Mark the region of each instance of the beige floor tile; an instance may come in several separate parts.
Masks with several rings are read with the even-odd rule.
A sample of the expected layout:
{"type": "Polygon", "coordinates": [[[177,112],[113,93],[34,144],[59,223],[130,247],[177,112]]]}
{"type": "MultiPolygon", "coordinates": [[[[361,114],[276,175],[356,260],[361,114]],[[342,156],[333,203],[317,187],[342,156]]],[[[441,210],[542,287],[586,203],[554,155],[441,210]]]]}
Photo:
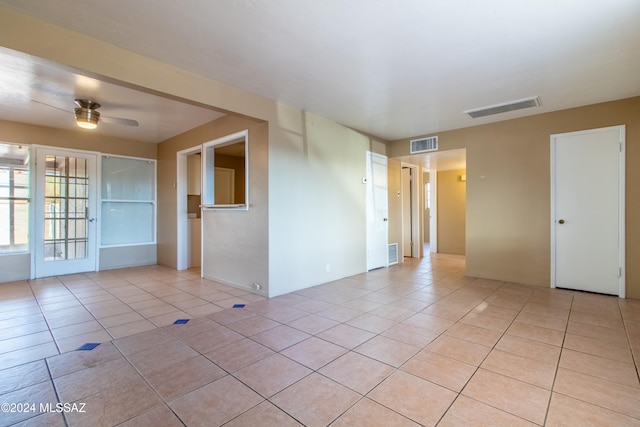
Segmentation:
{"type": "Polygon", "coordinates": [[[472,313],[505,319],[511,321],[513,321],[519,312],[519,310],[512,309],[489,304],[486,300],[481,303],[472,310],[472,313]]]}
{"type": "Polygon", "coordinates": [[[450,390],[405,372],[397,371],[385,380],[366,396],[384,406],[422,425],[435,425],[446,411],[457,395],[450,390]]]}
{"type": "Polygon", "coordinates": [[[52,334],[57,340],[73,336],[96,331],[104,330],[103,326],[96,320],[92,320],[92,321],[80,323],[59,328],[51,330],[52,334]]]}
{"type": "Polygon", "coordinates": [[[424,350],[402,365],[401,370],[417,376],[456,392],[460,392],[477,369],[478,367],[461,362],[457,360],[424,350]]]}
{"type": "Polygon", "coordinates": [[[370,391],[392,373],[396,370],[393,367],[355,352],[349,352],[320,369],[319,373],[326,376],[343,385],[364,395],[370,391]]]}
{"type": "Polygon", "coordinates": [[[197,356],[190,359],[180,361],[164,368],[146,377],[147,382],[152,386],[164,401],[169,401],[185,394],[225,376],[226,372],[216,365],[202,356],[197,356]]]}
{"type": "Polygon", "coordinates": [[[288,323],[288,325],[311,335],[315,335],[339,324],[339,322],[332,320],[328,318],[311,314],[312,315],[305,316],[288,323]]]}
{"type": "Polygon", "coordinates": [[[118,350],[112,343],[103,343],[90,351],[78,351],[70,352],[47,358],[46,361],[53,379],[99,365],[122,358],[122,354],[118,350]]]}
{"type": "Polygon", "coordinates": [[[395,325],[398,322],[386,318],[369,313],[365,313],[348,321],[347,324],[376,334],[381,333],[395,325]]]}
{"type": "Polygon", "coordinates": [[[311,337],[282,351],[281,354],[302,364],[313,370],[317,370],[334,360],[348,351],[344,348],[336,345],[324,340],[315,337],[311,337]]]}
{"type": "Polygon", "coordinates": [[[553,329],[546,328],[516,321],[517,322],[512,323],[506,333],[512,335],[556,346],[562,346],[564,338],[564,332],[553,329]]]}
{"type": "Polygon", "coordinates": [[[568,320],[564,319],[555,317],[548,317],[529,312],[521,312],[514,321],[537,326],[545,328],[552,329],[562,332],[566,331],[567,321],[568,320]]]}
{"type": "Polygon", "coordinates": [[[562,352],[559,365],[560,367],[583,373],[592,376],[604,379],[631,387],[640,388],[640,381],[639,383],[635,365],[631,362],[621,362],[585,353],[579,352],[565,348],[562,352]]]}
{"type": "Polygon", "coordinates": [[[594,325],[592,324],[579,322],[572,320],[570,320],[567,327],[567,332],[576,335],[593,338],[601,341],[615,345],[620,345],[624,346],[628,344],[626,331],[622,328],[612,328],[594,325]]]}
{"type": "Polygon", "coordinates": [[[176,339],[176,340],[163,343],[126,356],[131,363],[140,373],[146,377],[153,375],[179,363],[195,357],[199,354],[196,351],[184,343],[176,339]]]}
{"type": "Polygon", "coordinates": [[[640,419],[640,389],[634,387],[630,387],[563,368],[559,367],[553,391],[599,406],[636,418],[640,419]]]}
{"type": "Polygon", "coordinates": [[[479,366],[492,348],[468,341],[445,335],[442,335],[426,347],[426,350],[475,366],[479,366]]]}
{"type": "Polygon", "coordinates": [[[190,315],[188,316],[195,317],[205,316],[207,315],[224,310],[224,309],[214,304],[210,303],[206,303],[206,304],[193,307],[182,310],[190,315]]]}
{"type": "Polygon", "coordinates": [[[197,351],[203,354],[208,353],[216,349],[240,340],[244,338],[244,336],[224,326],[217,326],[199,333],[182,337],[180,339],[197,351]]]}
{"type": "Polygon", "coordinates": [[[309,335],[301,331],[286,325],[281,325],[251,336],[251,339],[275,351],[281,351],[310,337],[309,335]]]}
{"type": "Polygon", "coordinates": [[[537,425],[514,415],[478,401],[461,395],[455,401],[438,424],[438,426],[447,427],[457,427],[461,426],[468,427],[501,426],[518,427],[533,427],[537,425]]]}
{"type": "Polygon", "coordinates": [[[147,319],[156,326],[167,326],[173,324],[176,320],[181,319],[188,319],[191,317],[183,311],[174,311],[169,313],[153,317],[147,319]]]}
{"type": "Polygon", "coordinates": [[[84,412],[72,412],[65,415],[70,426],[82,427],[92,425],[110,426],[119,424],[146,412],[156,406],[161,404],[160,400],[147,383],[138,377],[127,382],[82,399],[81,403],[85,403],[84,412]]]}
{"type": "Polygon", "coordinates": [[[317,315],[331,319],[340,322],[345,322],[354,318],[362,314],[361,311],[345,307],[338,306],[334,306],[334,307],[320,311],[316,313],[317,315]]]}
{"type": "Polygon", "coordinates": [[[490,316],[473,312],[464,316],[459,322],[483,328],[502,333],[505,332],[512,322],[512,320],[503,318],[490,316]]]}
{"type": "Polygon", "coordinates": [[[67,427],[62,413],[51,412],[47,412],[33,417],[12,425],[12,427],[39,427],[43,426],[52,427],[67,427]]]}
{"type": "Polygon", "coordinates": [[[169,402],[169,405],[174,412],[187,426],[201,426],[222,425],[265,400],[255,392],[231,376],[226,376],[218,380],[169,402]]]}
{"type": "Polygon", "coordinates": [[[361,398],[359,394],[319,374],[314,373],[277,394],[270,399],[274,404],[292,416],[306,426],[327,426],[361,398]]]}
{"type": "Polygon", "coordinates": [[[502,351],[494,348],[489,354],[482,364],[481,368],[507,376],[540,387],[551,390],[555,376],[557,366],[543,363],[537,360],[502,351]]]}
{"type": "Polygon", "coordinates": [[[580,426],[608,426],[627,427],[638,426],[640,422],[639,418],[634,418],[576,399],[557,393],[552,393],[546,425],[550,427],[575,425],[580,426]]]}
{"type": "Polygon", "coordinates": [[[420,348],[383,336],[379,335],[355,348],[354,351],[374,359],[395,367],[399,367],[416,354],[420,348]]]}
{"type": "Polygon", "coordinates": [[[404,323],[400,323],[388,329],[381,334],[382,336],[393,339],[418,348],[423,348],[435,339],[439,334],[436,332],[431,331],[408,324],[404,323]]]}
{"type": "Polygon", "coordinates": [[[248,338],[242,339],[218,348],[210,352],[205,354],[206,357],[227,371],[231,373],[245,367],[269,356],[275,353],[274,351],[248,338]]]}
{"type": "Polygon", "coordinates": [[[122,324],[108,328],[107,330],[111,336],[115,339],[136,335],[140,333],[153,330],[157,328],[154,324],[145,319],[139,320],[128,323],[122,324]]]}
{"type": "Polygon", "coordinates": [[[612,344],[593,338],[566,333],[564,347],[565,348],[606,358],[622,362],[631,362],[633,361],[630,349],[628,345],[612,344]]]}
{"type": "Polygon", "coordinates": [[[39,383],[49,380],[49,373],[44,360],[39,360],[6,369],[0,370],[0,395],[8,393],[39,383]]]}
{"type": "Polygon", "coordinates": [[[0,329],[0,340],[9,339],[21,336],[30,334],[49,330],[47,323],[43,320],[35,322],[8,327],[4,329],[0,329]]]}
{"type": "Polygon", "coordinates": [[[495,331],[490,329],[460,322],[458,322],[445,331],[445,335],[454,337],[489,347],[493,347],[502,336],[502,332],[495,331]]]}
{"type": "Polygon", "coordinates": [[[308,375],[313,371],[300,364],[279,354],[274,354],[242,369],[236,371],[233,375],[245,384],[266,398],[268,398],[308,375]]]}
{"type": "MultiPolygon", "coordinates": [[[[262,316],[256,315],[226,324],[227,327],[245,336],[251,336],[276,327],[281,325],[280,323],[266,318],[262,316]]],[[[210,318],[216,319],[212,315],[210,318]]]]}
{"type": "Polygon", "coordinates": [[[555,346],[536,341],[518,337],[518,336],[506,334],[500,340],[494,348],[511,353],[543,362],[550,365],[555,365],[558,363],[560,354],[560,348],[555,346]]]}
{"type": "Polygon", "coordinates": [[[72,351],[87,343],[101,343],[111,341],[113,338],[106,330],[98,330],[97,331],[89,332],[61,339],[56,340],[56,343],[61,353],[72,351]]]}
{"type": "Polygon", "coordinates": [[[438,333],[442,333],[443,332],[455,324],[455,322],[449,320],[426,314],[423,312],[414,315],[403,321],[403,323],[422,328],[438,333]]]}
{"type": "Polygon", "coordinates": [[[419,426],[420,425],[399,414],[365,397],[357,403],[330,425],[333,427],[359,427],[382,426],[407,427],[419,426]]]}
{"type": "Polygon", "coordinates": [[[286,413],[267,401],[264,401],[226,424],[225,427],[244,427],[249,426],[272,427],[300,427],[302,425],[286,413]]]}
{"type": "Polygon", "coordinates": [[[124,324],[142,320],[145,319],[141,315],[136,312],[130,312],[128,313],[115,315],[113,316],[102,318],[99,321],[102,326],[106,328],[110,328],[124,324]]]}
{"type": "Polygon", "coordinates": [[[174,427],[182,427],[184,426],[172,411],[165,405],[157,405],[151,409],[117,426],[122,427],[146,427],[151,426],[174,427]]]}
{"type": "Polygon", "coordinates": [[[53,342],[53,337],[49,331],[43,331],[31,334],[18,336],[18,337],[11,338],[0,341],[0,354],[10,352],[48,343],[53,342]]]}
{"type": "Polygon", "coordinates": [[[128,362],[123,357],[85,369],[80,370],[54,379],[55,387],[61,402],[73,402],[113,387],[116,387],[140,376],[138,374],[128,362]]]}
{"type": "Polygon", "coordinates": [[[154,329],[114,340],[113,343],[125,356],[144,350],[150,347],[175,340],[175,337],[168,332],[160,328],[154,328],[154,329]]]}
{"type": "Polygon", "coordinates": [[[339,325],[324,331],[316,336],[348,349],[352,349],[372,338],[376,335],[375,334],[346,324],[339,324],[339,325]]]}
{"type": "Polygon", "coordinates": [[[480,368],[474,375],[461,393],[466,396],[530,421],[539,425],[543,424],[551,392],[542,388],[480,368]]]}
{"type": "Polygon", "coordinates": [[[47,404],[55,405],[58,401],[51,381],[45,381],[2,395],[0,399],[3,405],[8,404],[25,404],[34,405],[27,408],[30,410],[20,411],[7,411],[3,410],[0,417],[0,421],[3,426],[8,426],[36,416],[42,413],[40,410],[40,404],[46,405],[47,404]]]}

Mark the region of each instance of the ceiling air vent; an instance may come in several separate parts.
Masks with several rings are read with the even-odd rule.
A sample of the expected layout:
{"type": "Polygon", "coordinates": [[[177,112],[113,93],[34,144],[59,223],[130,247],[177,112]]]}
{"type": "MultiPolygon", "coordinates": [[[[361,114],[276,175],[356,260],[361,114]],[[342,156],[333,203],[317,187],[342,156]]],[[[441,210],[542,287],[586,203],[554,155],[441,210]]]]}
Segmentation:
{"type": "Polygon", "coordinates": [[[433,151],[438,151],[438,138],[439,137],[435,136],[430,137],[412,140],[410,142],[410,154],[419,153],[433,151]]]}
{"type": "Polygon", "coordinates": [[[539,107],[541,104],[539,97],[533,97],[500,104],[463,111],[466,115],[467,114],[473,118],[478,118],[501,113],[522,109],[533,107],[539,107]]]}

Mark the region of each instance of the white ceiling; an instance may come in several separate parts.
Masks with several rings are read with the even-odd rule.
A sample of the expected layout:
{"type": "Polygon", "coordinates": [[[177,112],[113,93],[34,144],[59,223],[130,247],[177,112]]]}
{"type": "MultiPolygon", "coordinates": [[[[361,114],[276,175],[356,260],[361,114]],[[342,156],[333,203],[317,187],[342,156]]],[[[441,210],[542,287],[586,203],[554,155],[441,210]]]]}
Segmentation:
{"type": "MultiPolygon", "coordinates": [[[[272,99],[283,101],[384,139],[392,140],[595,103],[640,95],[640,0],[448,0],[238,0],[234,1],[180,0],[82,0],[0,0],[0,4],[74,31],[272,99]],[[462,111],[538,95],[543,106],[473,120],[462,111]]],[[[129,99],[115,86],[99,82],[101,90],[95,93],[105,115],[141,119],[144,115],[162,117],[148,131],[158,131],[168,116],[179,122],[194,113],[180,110],[156,98],[139,104],[129,99]]],[[[42,89],[32,94],[62,107],[82,91],[76,75],[73,82],[53,73],[55,85],[49,89],[46,74],[30,76],[41,82],[42,89]]],[[[0,114],[4,118],[20,100],[20,96],[0,99],[0,114]]],[[[157,134],[146,138],[157,141],[157,134]]]]}

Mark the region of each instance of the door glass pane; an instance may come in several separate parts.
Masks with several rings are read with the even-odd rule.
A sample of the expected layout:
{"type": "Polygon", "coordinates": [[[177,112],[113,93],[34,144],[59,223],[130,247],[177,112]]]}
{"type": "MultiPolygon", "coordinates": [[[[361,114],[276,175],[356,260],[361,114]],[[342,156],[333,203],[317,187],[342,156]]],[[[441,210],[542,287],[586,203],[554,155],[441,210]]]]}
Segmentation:
{"type": "Polygon", "coordinates": [[[82,259],[87,257],[88,213],[88,175],[86,159],[71,157],[47,155],[45,170],[45,190],[44,229],[45,261],[52,261],[76,259],[82,259]]]}
{"type": "Polygon", "coordinates": [[[29,148],[18,145],[0,143],[0,253],[24,252],[28,250],[29,234],[29,204],[30,200],[29,185],[29,164],[30,152],[29,148]]]}

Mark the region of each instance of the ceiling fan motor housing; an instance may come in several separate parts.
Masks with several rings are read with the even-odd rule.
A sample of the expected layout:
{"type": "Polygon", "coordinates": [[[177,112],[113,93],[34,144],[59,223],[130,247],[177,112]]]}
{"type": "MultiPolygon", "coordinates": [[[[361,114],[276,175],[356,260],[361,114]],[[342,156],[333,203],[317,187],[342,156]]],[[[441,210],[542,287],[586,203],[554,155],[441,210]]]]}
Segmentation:
{"type": "Polygon", "coordinates": [[[92,128],[96,128],[100,115],[100,114],[97,110],[100,106],[100,104],[89,100],[81,99],[77,99],[73,102],[79,107],[74,110],[75,111],[76,123],[83,128],[82,124],[87,124],[87,127],[92,128]]]}

